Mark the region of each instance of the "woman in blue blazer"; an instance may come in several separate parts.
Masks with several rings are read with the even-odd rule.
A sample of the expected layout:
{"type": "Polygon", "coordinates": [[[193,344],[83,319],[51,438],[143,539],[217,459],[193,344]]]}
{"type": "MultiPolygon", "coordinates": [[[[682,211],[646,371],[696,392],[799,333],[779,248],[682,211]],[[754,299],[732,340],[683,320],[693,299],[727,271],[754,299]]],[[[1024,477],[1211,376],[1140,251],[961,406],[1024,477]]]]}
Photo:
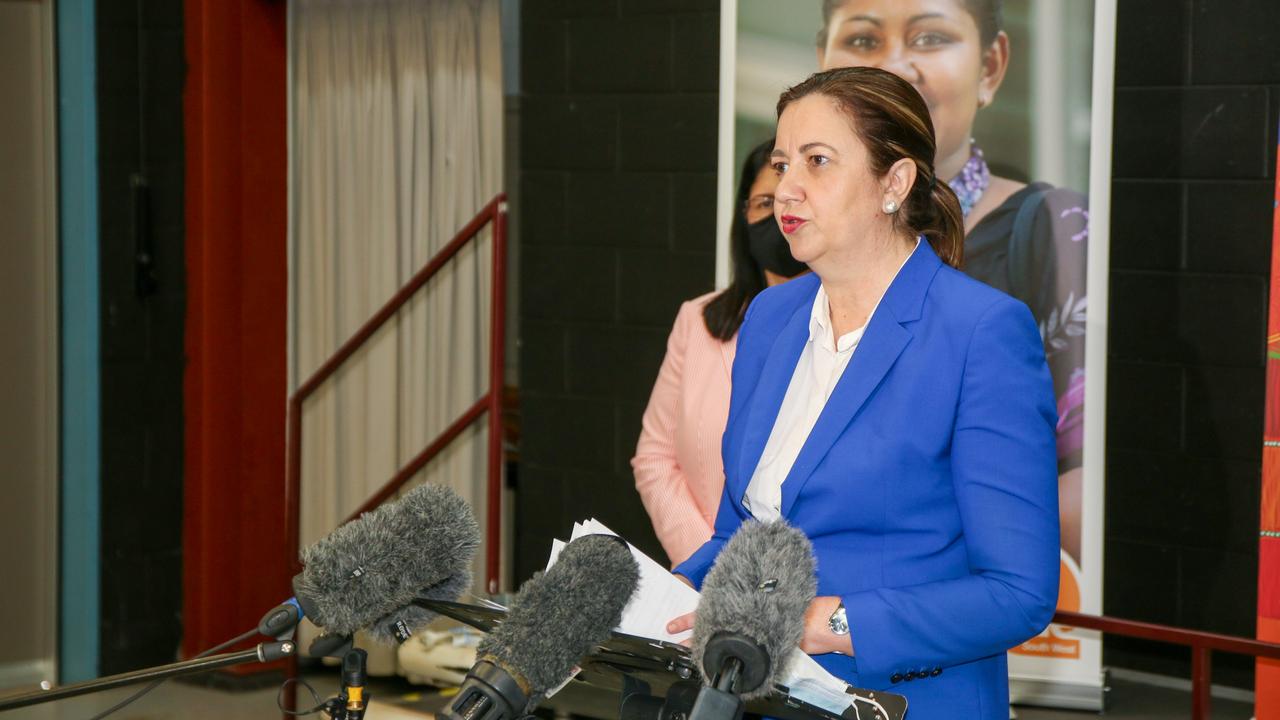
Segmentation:
{"type": "MultiPolygon", "coordinates": [[[[909,718],[1008,718],[1007,651],[1046,628],[1057,604],[1059,553],[1054,398],[1039,333],[1027,306],[958,272],[964,230],[956,195],[933,175],[934,137],[927,106],[911,85],[892,74],[869,67],[819,72],[781,97],[774,165],[780,175],[774,210],[796,259],[809,265],[814,273],[759,294],[746,313],[733,369],[730,414],[722,445],[726,483],[712,538],[676,570],[698,587],[728,538],[746,519],[782,519],[804,531],[812,542],[818,566],[818,596],[809,607],[802,647],[830,671],[856,686],[902,693],[909,699],[909,718]]],[[[685,629],[692,617],[674,619],[671,630],[685,629]]]]}

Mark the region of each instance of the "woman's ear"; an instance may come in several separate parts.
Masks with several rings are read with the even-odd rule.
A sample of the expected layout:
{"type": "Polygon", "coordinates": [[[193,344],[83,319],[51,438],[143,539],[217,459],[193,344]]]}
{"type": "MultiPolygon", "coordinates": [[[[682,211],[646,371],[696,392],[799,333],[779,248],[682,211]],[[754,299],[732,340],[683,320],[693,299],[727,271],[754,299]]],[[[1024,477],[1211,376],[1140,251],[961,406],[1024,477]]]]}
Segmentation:
{"type": "Polygon", "coordinates": [[[985,107],[993,101],[997,91],[1002,83],[1008,68],[1010,51],[1008,34],[1001,30],[985,51],[982,57],[978,91],[979,98],[978,107],[985,107]]]}
{"type": "Polygon", "coordinates": [[[885,177],[885,201],[892,200],[900,208],[904,203],[914,185],[917,174],[916,162],[908,158],[901,158],[891,166],[885,177]]]}

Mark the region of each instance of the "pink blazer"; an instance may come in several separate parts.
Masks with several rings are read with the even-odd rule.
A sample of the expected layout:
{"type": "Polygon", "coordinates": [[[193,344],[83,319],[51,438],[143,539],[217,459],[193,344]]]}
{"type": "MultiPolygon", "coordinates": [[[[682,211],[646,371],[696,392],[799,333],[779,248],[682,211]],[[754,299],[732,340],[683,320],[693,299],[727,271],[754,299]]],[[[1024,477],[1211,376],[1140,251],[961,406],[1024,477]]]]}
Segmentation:
{"type": "Polygon", "coordinates": [[[702,315],[704,307],[719,291],[682,303],[669,338],[667,352],[650,397],[632,465],[638,491],[658,537],[673,565],[684,561],[710,538],[724,483],[721,442],[727,421],[736,337],[725,343],[708,334],[702,315]]]}

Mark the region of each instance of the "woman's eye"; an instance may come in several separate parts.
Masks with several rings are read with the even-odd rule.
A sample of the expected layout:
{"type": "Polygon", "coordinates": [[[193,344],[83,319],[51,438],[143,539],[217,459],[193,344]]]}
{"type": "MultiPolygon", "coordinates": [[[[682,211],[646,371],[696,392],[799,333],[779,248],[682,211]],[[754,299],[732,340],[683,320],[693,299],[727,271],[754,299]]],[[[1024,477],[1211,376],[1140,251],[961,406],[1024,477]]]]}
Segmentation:
{"type": "Polygon", "coordinates": [[[788,168],[787,163],[781,162],[774,162],[772,166],[775,171],[778,175],[784,174],[788,168]]]}
{"type": "Polygon", "coordinates": [[[951,38],[945,34],[934,32],[926,32],[913,37],[910,44],[914,47],[922,47],[927,48],[940,46],[950,44],[951,38]]]}
{"type": "Polygon", "coordinates": [[[756,209],[763,210],[772,209],[774,202],[774,197],[764,197],[759,199],[756,204],[756,209]]]}
{"type": "Polygon", "coordinates": [[[865,34],[854,34],[843,39],[842,44],[847,48],[858,50],[872,50],[879,46],[879,40],[873,36],[865,34]]]}
{"type": "Polygon", "coordinates": [[[824,166],[829,162],[829,158],[825,156],[821,155],[810,155],[809,160],[810,164],[814,166],[824,166]]]}

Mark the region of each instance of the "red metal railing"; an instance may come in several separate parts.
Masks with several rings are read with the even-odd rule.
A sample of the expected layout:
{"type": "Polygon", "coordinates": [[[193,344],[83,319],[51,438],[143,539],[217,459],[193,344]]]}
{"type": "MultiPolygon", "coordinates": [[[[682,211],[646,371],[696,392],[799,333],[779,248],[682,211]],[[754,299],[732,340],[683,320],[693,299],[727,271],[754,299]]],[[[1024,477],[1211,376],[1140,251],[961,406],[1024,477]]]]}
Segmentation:
{"type": "Polygon", "coordinates": [[[486,587],[491,594],[499,590],[501,535],[502,452],[503,448],[502,398],[505,352],[506,223],[507,219],[506,194],[498,194],[447,244],[363,325],[317,370],[293,393],[288,406],[286,477],[286,529],[290,562],[296,572],[301,569],[298,560],[299,550],[302,414],[303,404],[435,275],[450,260],[488,224],[493,222],[492,295],[490,321],[489,390],[347,518],[346,522],[378,506],[396,494],[402,486],[482,415],[488,414],[488,463],[486,513],[486,587]]]}
{"type": "Polygon", "coordinates": [[[1192,720],[1209,720],[1211,712],[1211,685],[1212,651],[1218,651],[1280,660],[1280,645],[1252,639],[1191,630],[1143,622],[1058,610],[1053,622],[1072,627],[1080,627],[1118,635],[1188,646],[1192,653],[1192,720]]]}
{"type": "MultiPolygon", "coordinates": [[[[502,394],[505,353],[506,219],[506,194],[497,195],[401,289],[297,389],[289,401],[288,412],[286,478],[286,522],[291,566],[298,570],[301,457],[301,416],[304,403],[451,259],[487,225],[493,222],[492,291],[490,326],[489,390],[347,518],[352,519],[392,498],[402,486],[482,415],[488,414],[488,449],[486,559],[486,587],[492,593],[499,590],[502,456],[502,394]]],[[[1280,660],[1280,644],[1129,620],[1059,610],[1055,616],[1054,623],[1125,636],[1187,646],[1192,650],[1192,720],[1208,720],[1210,715],[1212,652],[1219,651],[1280,660]]],[[[293,685],[286,694],[288,708],[293,709],[293,685]]],[[[290,677],[296,675],[296,656],[288,669],[290,677]]]]}

